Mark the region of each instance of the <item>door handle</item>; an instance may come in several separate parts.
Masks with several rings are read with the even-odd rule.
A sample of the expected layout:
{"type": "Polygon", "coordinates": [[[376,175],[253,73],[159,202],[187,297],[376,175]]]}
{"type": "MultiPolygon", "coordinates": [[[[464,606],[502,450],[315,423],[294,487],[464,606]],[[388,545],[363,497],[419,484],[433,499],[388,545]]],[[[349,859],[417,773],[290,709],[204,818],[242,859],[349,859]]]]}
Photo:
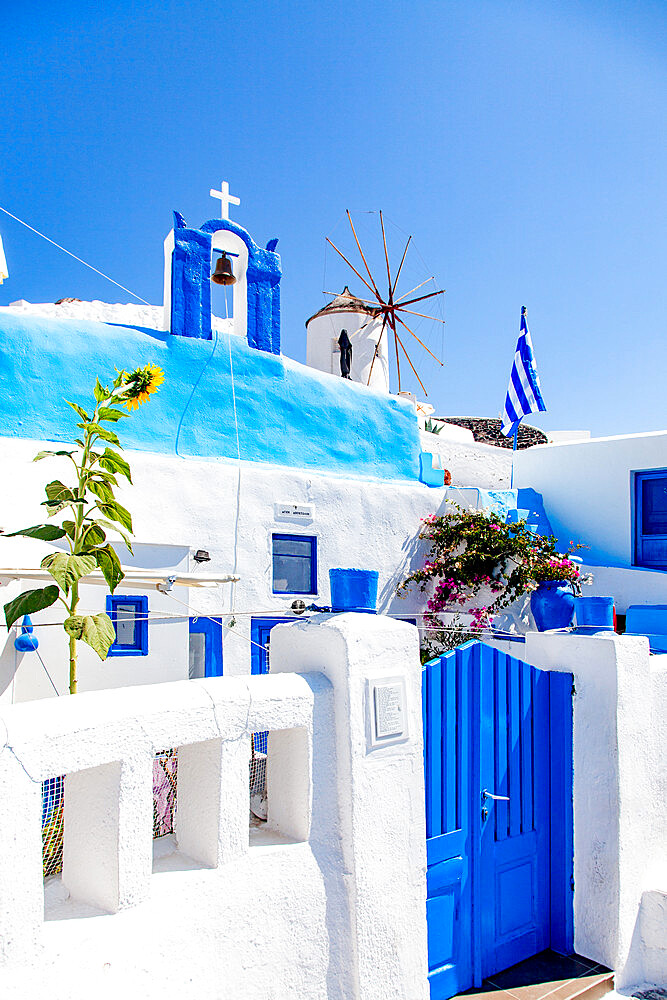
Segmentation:
{"type": "Polygon", "coordinates": [[[481,793],[482,803],[483,805],[486,799],[490,799],[496,801],[510,801],[509,796],[499,795],[490,792],[485,788],[481,793]]]}

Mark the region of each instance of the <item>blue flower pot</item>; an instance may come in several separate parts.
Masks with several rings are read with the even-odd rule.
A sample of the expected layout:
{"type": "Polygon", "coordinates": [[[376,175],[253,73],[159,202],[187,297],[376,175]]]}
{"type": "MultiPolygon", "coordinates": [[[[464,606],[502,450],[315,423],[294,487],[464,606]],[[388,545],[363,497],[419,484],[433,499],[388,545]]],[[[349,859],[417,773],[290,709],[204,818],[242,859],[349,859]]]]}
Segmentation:
{"type": "Polygon", "coordinates": [[[532,594],[530,604],[534,620],[538,630],[542,632],[553,629],[565,628],[571,625],[574,615],[575,599],[571,583],[563,580],[543,581],[532,594]]]}
{"type": "Polygon", "coordinates": [[[579,634],[594,634],[601,631],[614,631],[614,597],[577,597],[576,602],[576,615],[577,627],[575,631],[579,634]]]}
{"type": "Polygon", "coordinates": [[[331,568],[329,572],[330,582],[331,604],[333,612],[353,612],[376,613],[378,584],[378,572],[355,569],[331,568]]]}

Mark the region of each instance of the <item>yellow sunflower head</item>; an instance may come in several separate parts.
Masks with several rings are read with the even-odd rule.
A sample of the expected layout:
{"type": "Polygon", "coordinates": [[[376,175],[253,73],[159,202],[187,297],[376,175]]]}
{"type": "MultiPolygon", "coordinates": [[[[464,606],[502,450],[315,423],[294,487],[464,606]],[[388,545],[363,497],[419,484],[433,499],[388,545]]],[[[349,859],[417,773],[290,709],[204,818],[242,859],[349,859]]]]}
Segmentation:
{"type": "Polygon", "coordinates": [[[158,366],[151,364],[136,369],[128,374],[124,374],[123,379],[125,406],[131,411],[138,408],[141,404],[148,400],[151,394],[155,393],[164,381],[164,373],[158,366]]]}

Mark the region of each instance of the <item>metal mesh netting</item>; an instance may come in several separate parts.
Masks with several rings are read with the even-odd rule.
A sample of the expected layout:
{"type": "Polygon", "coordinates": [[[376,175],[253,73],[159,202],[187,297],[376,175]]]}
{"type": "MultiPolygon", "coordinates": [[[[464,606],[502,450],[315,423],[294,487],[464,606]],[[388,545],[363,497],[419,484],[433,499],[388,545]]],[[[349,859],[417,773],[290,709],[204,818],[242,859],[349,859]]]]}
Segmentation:
{"type": "Polygon", "coordinates": [[[46,779],[42,784],[42,840],[43,874],[45,878],[54,875],[59,874],[62,870],[63,847],[64,801],[64,776],[46,779]]]}
{"type": "Polygon", "coordinates": [[[251,820],[266,821],[267,817],[267,800],[266,775],[268,732],[252,733],[251,742],[251,756],[249,764],[250,776],[250,802],[251,820]]]}
{"type": "Polygon", "coordinates": [[[170,749],[156,754],[153,765],[153,839],[174,833],[174,819],[177,803],[177,778],[178,764],[177,749],[170,749]]]}
{"type": "MultiPolygon", "coordinates": [[[[65,782],[64,775],[42,781],[42,817],[43,873],[45,878],[62,873],[63,851],[65,782]]],[[[153,837],[158,838],[174,832],[174,818],[177,802],[177,748],[158,753],[155,757],[153,765],[153,837]]]]}

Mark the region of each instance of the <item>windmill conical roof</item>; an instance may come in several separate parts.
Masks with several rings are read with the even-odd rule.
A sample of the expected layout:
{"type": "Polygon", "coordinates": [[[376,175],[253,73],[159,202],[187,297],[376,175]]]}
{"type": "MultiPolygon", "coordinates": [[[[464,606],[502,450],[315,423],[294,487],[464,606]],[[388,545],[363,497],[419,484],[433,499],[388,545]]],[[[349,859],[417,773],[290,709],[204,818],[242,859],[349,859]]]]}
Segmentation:
{"type": "Polygon", "coordinates": [[[326,305],[310,317],[306,322],[306,327],[315,318],[322,315],[344,312],[357,312],[372,315],[376,315],[381,311],[379,307],[375,307],[354,296],[346,285],[343,290],[326,305]]]}

